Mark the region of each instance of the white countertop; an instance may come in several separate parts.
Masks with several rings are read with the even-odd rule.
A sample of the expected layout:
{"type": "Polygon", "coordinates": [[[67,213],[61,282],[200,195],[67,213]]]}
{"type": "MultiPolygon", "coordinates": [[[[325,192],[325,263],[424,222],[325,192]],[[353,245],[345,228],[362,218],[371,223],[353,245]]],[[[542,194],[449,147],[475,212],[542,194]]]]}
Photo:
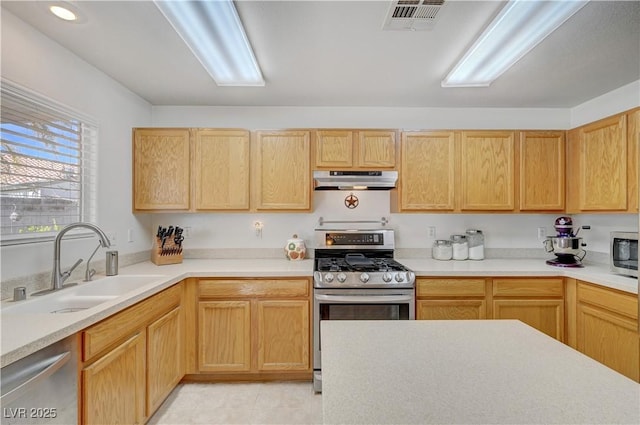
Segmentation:
{"type": "Polygon", "coordinates": [[[325,423],[375,424],[470,424],[593,423],[640,424],[640,385],[552,338],[518,321],[501,320],[497,321],[322,321],[323,414],[325,423]]]}
{"type": "Polygon", "coordinates": [[[464,277],[475,276],[561,276],[573,278],[636,294],[638,293],[638,282],[636,278],[614,274],[610,271],[608,266],[593,264],[588,264],[581,268],[563,268],[547,265],[543,259],[487,259],[480,261],[467,260],[463,261],[440,261],[431,259],[397,258],[396,260],[415,272],[416,276],[439,276],[444,277],[459,276],[464,277]]]}
{"type": "MultiPolygon", "coordinates": [[[[2,334],[1,339],[1,367],[5,366],[104,319],[188,277],[279,277],[312,276],[313,260],[291,261],[284,259],[256,259],[244,260],[222,259],[186,260],[180,264],[157,266],[150,262],[144,262],[120,269],[119,275],[154,275],[158,277],[153,281],[125,294],[118,298],[89,309],[72,313],[58,314],[7,314],[3,308],[0,318],[2,334]]],[[[93,282],[78,285],[100,285],[100,276],[95,276],[93,282]]],[[[4,306],[11,303],[3,303],[4,306]]]]}
{"type": "MultiPolygon", "coordinates": [[[[144,262],[120,269],[120,275],[156,275],[153,281],[125,294],[121,297],[92,308],[74,313],[17,315],[6,314],[3,309],[0,319],[2,332],[1,363],[2,367],[85,328],[170,286],[188,277],[272,277],[313,276],[313,260],[291,261],[284,259],[195,259],[185,260],[181,264],[158,266],[150,262],[144,262]]],[[[637,279],[611,274],[605,266],[588,265],[581,269],[564,269],[546,265],[543,260],[509,259],[489,259],[481,261],[440,261],[429,259],[397,258],[397,260],[416,272],[417,276],[569,276],[632,293],[638,293],[637,279]]],[[[100,284],[98,276],[89,284],[100,284]]]]}

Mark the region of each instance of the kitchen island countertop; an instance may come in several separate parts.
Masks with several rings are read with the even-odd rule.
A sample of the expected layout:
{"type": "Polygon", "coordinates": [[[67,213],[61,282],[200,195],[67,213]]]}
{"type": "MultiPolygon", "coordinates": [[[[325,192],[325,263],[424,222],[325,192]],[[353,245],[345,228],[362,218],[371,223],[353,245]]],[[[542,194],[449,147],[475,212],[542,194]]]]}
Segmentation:
{"type": "Polygon", "coordinates": [[[597,423],[640,424],[640,385],[550,337],[517,320],[494,321],[323,321],[321,330],[323,371],[323,409],[324,423],[431,424],[463,424],[597,423]]]}

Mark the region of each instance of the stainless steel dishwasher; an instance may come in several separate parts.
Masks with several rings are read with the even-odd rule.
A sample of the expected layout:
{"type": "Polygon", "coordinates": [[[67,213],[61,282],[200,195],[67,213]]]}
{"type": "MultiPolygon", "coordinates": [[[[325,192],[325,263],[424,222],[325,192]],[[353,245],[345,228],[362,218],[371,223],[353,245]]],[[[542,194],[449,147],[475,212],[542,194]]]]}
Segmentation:
{"type": "Polygon", "coordinates": [[[1,386],[2,424],[78,424],[78,386],[77,341],[75,336],[71,336],[5,367],[1,371],[1,386]]]}

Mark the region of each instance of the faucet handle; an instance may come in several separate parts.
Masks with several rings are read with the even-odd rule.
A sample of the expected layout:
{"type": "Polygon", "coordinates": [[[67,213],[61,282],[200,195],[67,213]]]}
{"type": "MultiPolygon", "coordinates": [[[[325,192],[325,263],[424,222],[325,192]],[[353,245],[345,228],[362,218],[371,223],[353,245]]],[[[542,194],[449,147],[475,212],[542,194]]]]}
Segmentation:
{"type": "Polygon", "coordinates": [[[70,269],[63,273],[62,272],[63,280],[66,280],[71,274],[75,268],[83,262],[83,259],[81,258],[76,261],[76,262],[70,269]]]}

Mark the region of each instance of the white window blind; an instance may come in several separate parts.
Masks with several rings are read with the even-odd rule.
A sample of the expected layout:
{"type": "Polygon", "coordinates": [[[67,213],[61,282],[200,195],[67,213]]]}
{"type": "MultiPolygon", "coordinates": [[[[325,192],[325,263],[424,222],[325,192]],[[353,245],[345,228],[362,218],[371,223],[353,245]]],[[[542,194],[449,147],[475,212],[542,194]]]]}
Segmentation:
{"type": "Polygon", "coordinates": [[[0,126],[1,139],[0,156],[1,244],[26,243],[52,238],[61,228],[70,223],[80,221],[96,222],[96,172],[97,164],[96,151],[98,128],[92,119],[44,97],[2,79],[0,126]]]}

